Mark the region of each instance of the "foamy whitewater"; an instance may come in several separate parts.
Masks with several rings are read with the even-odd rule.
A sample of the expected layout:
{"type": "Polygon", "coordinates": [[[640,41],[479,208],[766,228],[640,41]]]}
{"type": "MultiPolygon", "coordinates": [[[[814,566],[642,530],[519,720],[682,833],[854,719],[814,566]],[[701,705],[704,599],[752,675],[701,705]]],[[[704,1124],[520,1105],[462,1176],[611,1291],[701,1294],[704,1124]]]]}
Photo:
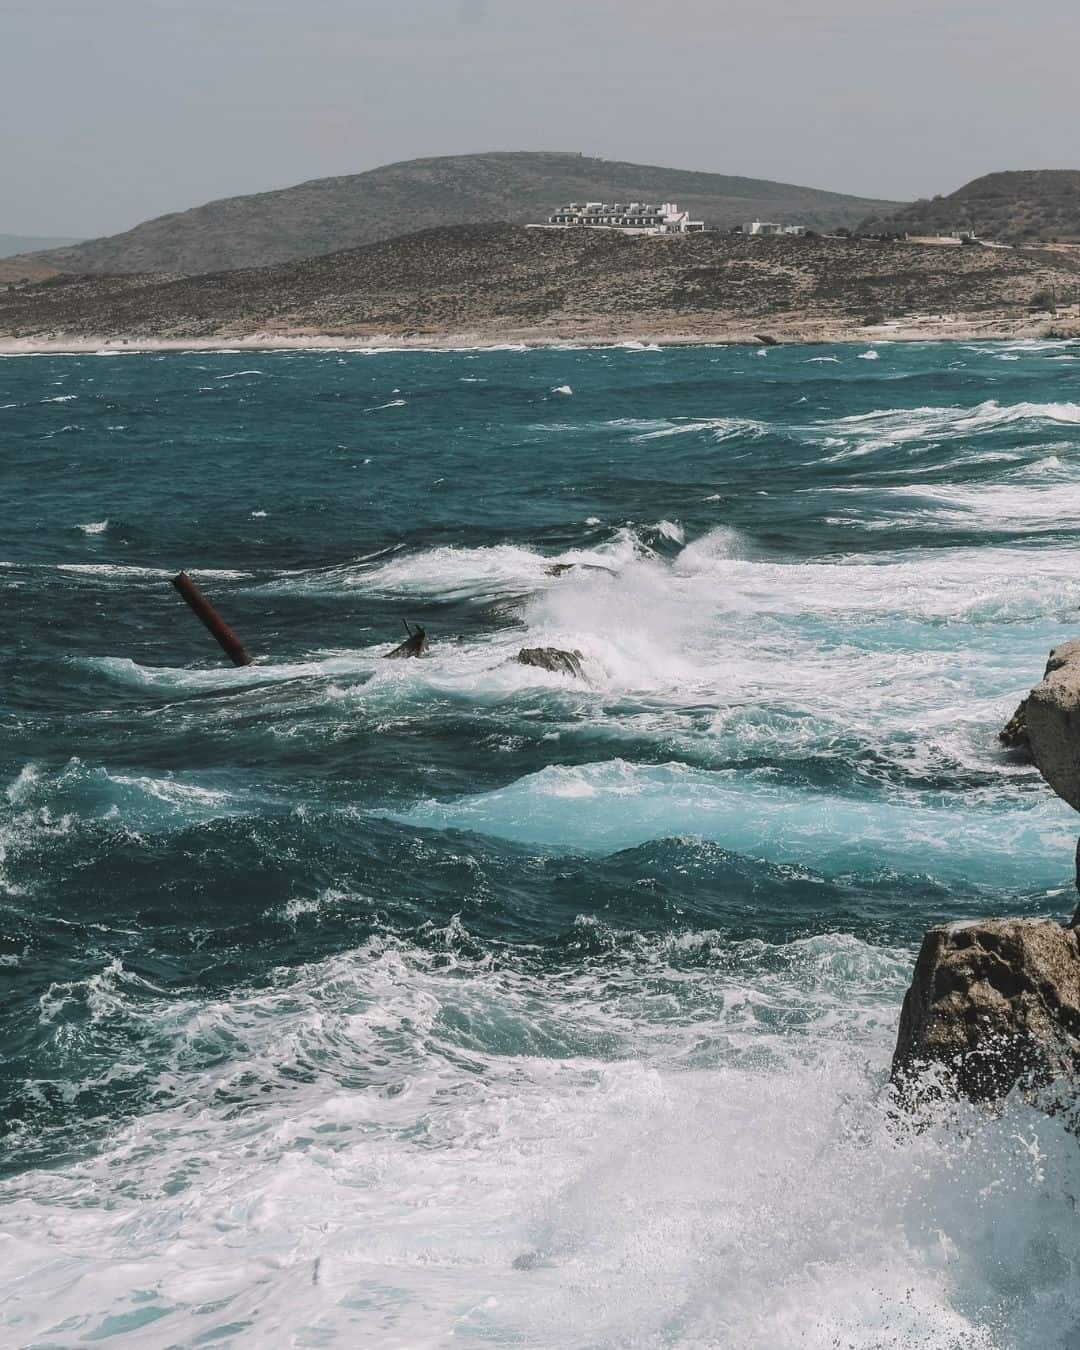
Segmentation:
{"type": "Polygon", "coordinates": [[[506,1346],[1060,1350],[1080,1344],[1080,1147],[1061,1122],[1011,1099],[998,1115],[954,1106],[917,1131],[896,1110],[887,1083],[899,1008],[924,927],[983,914],[1070,914],[1076,818],[995,736],[1057,641],[1080,634],[1080,396],[1071,343],[669,350],[635,344],[604,350],[132,355],[0,361],[0,576],[4,696],[0,703],[0,1344],[15,1346],[506,1346]],[[230,669],[167,580],[189,568],[258,657],[250,668],[230,669]],[[583,681],[516,664],[522,646],[579,650],[583,681]],[[428,628],[429,658],[385,663],[406,618],[428,628]]]}

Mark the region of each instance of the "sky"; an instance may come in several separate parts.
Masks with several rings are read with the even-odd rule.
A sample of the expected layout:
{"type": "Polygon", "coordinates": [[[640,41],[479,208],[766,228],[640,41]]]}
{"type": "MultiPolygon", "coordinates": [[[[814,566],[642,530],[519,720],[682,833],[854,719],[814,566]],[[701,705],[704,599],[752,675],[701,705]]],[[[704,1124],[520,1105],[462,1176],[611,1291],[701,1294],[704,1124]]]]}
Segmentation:
{"type": "Polygon", "coordinates": [[[951,191],[977,175],[1003,168],[1078,168],[1080,4],[1075,0],[614,0],[0,0],[0,232],[90,237],[125,229],[147,218],[214,200],[420,156],[495,150],[571,150],[604,157],[779,180],[862,195],[904,200],[951,191]]]}

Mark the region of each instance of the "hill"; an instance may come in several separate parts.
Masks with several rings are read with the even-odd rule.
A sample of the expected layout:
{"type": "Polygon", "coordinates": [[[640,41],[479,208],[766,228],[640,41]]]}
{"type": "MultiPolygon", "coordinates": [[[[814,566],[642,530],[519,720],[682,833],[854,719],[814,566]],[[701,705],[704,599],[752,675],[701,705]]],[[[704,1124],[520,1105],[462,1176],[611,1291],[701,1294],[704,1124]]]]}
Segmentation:
{"type": "Polygon", "coordinates": [[[198,276],[63,276],[0,293],[0,335],[23,340],[206,340],[227,343],[248,338],[272,346],[275,338],[350,338],[381,342],[612,340],[634,337],[750,339],[760,330],[796,338],[859,335],[864,325],[915,313],[977,316],[989,334],[1030,328],[1032,301],[1053,287],[1066,323],[1065,307],[1080,296],[1080,256],[983,248],[943,249],[911,244],[832,238],[757,238],[706,233],[681,239],[630,237],[608,232],[529,230],[513,225],[471,225],[435,229],[301,262],[198,276]]]}
{"type": "Polygon", "coordinates": [[[876,213],[859,226],[863,232],[881,231],[928,235],[971,229],[981,238],[1016,244],[1021,243],[1080,240],[1080,171],[1072,170],[1001,171],[978,178],[950,195],[921,200],[892,213],[876,213]]]}
{"type": "Polygon", "coordinates": [[[890,211],[897,205],[768,181],[607,161],[566,153],[505,152],[411,160],[355,175],[315,180],[281,190],[225,199],[146,222],[124,233],[34,256],[34,263],[64,272],[169,272],[191,274],[259,266],[325,254],[430,227],[489,221],[524,222],[542,220],[557,206],[569,200],[674,200],[711,224],[727,227],[758,217],[797,221],[816,227],[853,226],[869,214],[890,211]]]}
{"type": "Polygon", "coordinates": [[[81,241],[70,237],[39,237],[0,233],[0,259],[31,252],[53,249],[75,244],[81,241]]]}

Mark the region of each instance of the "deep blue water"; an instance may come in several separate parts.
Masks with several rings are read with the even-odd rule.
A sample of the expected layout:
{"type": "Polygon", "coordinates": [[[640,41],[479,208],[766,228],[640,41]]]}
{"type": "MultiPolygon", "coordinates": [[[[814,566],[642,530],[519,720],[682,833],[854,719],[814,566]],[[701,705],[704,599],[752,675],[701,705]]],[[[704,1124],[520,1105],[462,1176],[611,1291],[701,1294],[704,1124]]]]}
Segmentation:
{"type": "Polygon", "coordinates": [[[1074,816],[995,737],[1055,643],[1080,631],[1080,346],[1050,343],[817,348],[121,355],[0,359],[0,1123],[0,1342],[13,1345],[359,1345],[1073,1346],[1080,1342],[1076,1144],[1021,1104],[910,1137],[892,1119],[885,1085],[898,1011],[918,939],[928,923],[985,913],[1070,913],[1074,816]],[[186,567],[258,657],[234,671],[168,584],[186,567]],[[516,665],[520,647],[552,644],[583,652],[585,682],[516,665]],[[425,625],[433,645],[425,661],[384,662],[406,619],[425,625]],[[553,578],[552,561],[593,564],[553,578]]]}

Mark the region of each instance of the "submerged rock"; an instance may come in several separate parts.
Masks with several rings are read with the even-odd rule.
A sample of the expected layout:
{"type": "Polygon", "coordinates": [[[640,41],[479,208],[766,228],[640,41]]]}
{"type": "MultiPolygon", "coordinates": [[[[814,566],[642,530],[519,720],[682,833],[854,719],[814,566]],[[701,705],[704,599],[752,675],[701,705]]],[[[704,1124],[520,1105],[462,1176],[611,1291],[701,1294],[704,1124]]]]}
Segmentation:
{"type": "Polygon", "coordinates": [[[556,577],[562,576],[574,570],[601,572],[611,575],[617,575],[615,569],[598,564],[569,562],[565,563],[553,563],[544,568],[545,575],[556,577]]]}
{"type": "Polygon", "coordinates": [[[1075,809],[1080,810],[1080,639],[1072,639],[1051,651],[1042,682],[1034,688],[1022,706],[1028,741],[1034,762],[1052,789],[1075,809]]]}
{"type": "Polygon", "coordinates": [[[904,1001],[891,1075],[909,1101],[924,1095],[930,1082],[934,1090],[986,1101],[1005,1096],[1016,1083],[1037,1086],[1065,1075],[1071,1077],[1080,1069],[1080,933],[1049,919],[1002,918],[939,926],[926,932],[910,988],[904,1001]],[[926,1068],[935,1072],[920,1081],[926,1068]]]}
{"type": "Polygon", "coordinates": [[[540,648],[524,648],[519,651],[517,658],[518,663],[543,669],[557,673],[566,674],[576,678],[585,678],[582,666],[582,653],[578,651],[565,651],[560,649],[539,647],[540,648]]]}
{"type": "Polygon", "coordinates": [[[408,639],[389,652],[384,654],[384,659],[403,659],[423,656],[427,653],[429,645],[425,629],[417,625],[414,632],[406,622],[406,629],[409,634],[408,639]]]}

